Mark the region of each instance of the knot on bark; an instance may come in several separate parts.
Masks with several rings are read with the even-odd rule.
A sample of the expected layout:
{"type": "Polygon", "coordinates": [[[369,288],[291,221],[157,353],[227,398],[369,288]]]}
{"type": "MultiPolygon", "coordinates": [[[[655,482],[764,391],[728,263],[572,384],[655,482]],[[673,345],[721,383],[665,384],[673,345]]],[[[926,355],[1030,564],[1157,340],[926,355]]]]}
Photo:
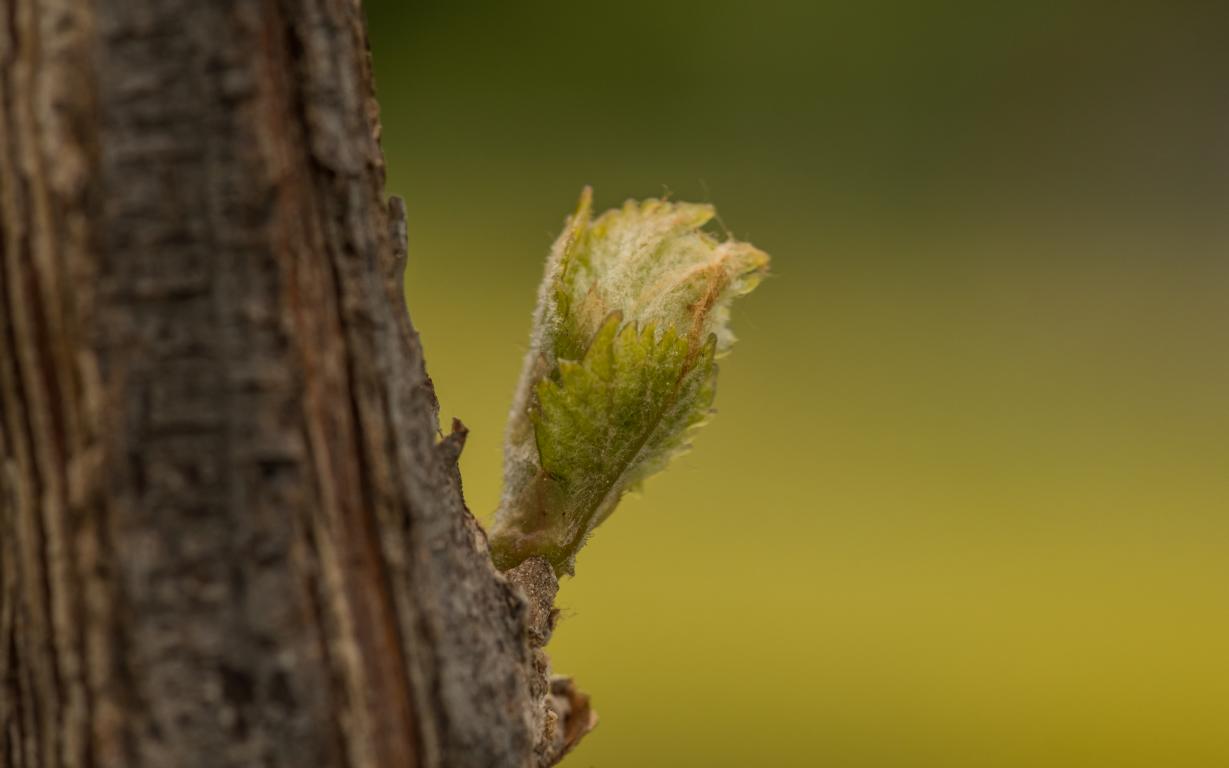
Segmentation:
{"type": "Polygon", "coordinates": [[[597,714],[591,709],[589,696],[577,689],[570,677],[551,675],[549,658],[544,650],[554,630],[559,614],[554,602],[559,588],[558,580],[550,563],[539,557],[532,557],[504,573],[510,582],[518,588],[525,603],[525,624],[532,657],[528,682],[532,697],[541,704],[534,713],[534,731],[538,736],[535,752],[539,768],[557,764],[597,723],[597,714]]]}

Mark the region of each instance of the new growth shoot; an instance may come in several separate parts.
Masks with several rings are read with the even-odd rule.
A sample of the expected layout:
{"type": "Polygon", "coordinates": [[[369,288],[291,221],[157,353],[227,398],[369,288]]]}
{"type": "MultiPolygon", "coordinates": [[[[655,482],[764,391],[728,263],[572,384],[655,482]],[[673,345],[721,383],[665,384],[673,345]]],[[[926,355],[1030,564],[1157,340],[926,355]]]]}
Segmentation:
{"type": "Polygon", "coordinates": [[[591,190],[587,188],[549,255],[535,313],[531,340],[506,430],[504,492],[489,535],[495,565],[506,570],[535,555],[547,559],[558,573],[573,573],[575,556],[593,529],[610,515],[620,498],[689,447],[688,438],[712,413],[717,371],[715,359],[727,352],[735,339],[728,326],[732,300],[753,290],[767,271],[768,255],[749,244],[713,236],[701,229],[716,216],[712,206],[659,200],[630,201],[593,219],[591,190]]]}

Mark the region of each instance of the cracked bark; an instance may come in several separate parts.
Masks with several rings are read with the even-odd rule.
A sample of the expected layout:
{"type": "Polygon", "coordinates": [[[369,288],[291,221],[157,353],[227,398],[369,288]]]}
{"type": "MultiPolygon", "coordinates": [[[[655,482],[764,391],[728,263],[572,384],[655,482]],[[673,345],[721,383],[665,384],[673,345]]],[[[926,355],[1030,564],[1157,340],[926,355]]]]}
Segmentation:
{"type": "Polygon", "coordinates": [[[585,699],[564,680],[549,681],[543,647],[553,624],[554,576],[531,562],[505,579],[491,566],[484,535],[465,507],[455,464],[465,429],[440,441],[436,398],[401,293],[405,221],[399,202],[382,199],[383,163],[362,12],[356,0],[3,0],[0,11],[0,766],[85,768],[160,766],[522,766],[551,764],[594,724],[585,699]]]}

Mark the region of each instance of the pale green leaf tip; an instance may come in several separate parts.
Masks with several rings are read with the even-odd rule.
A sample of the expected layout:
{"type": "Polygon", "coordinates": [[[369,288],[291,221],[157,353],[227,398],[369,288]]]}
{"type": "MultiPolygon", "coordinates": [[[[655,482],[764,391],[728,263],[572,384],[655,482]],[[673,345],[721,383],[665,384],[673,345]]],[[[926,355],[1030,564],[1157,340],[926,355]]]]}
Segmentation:
{"type": "Polygon", "coordinates": [[[495,565],[506,570],[535,555],[548,559],[558,573],[572,573],[576,553],[595,527],[612,512],[620,497],[687,448],[687,435],[707,420],[715,393],[716,357],[728,351],[735,339],[728,326],[732,300],[753,290],[767,272],[768,255],[747,243],[716,237],[701,229],[716,216],[712,206],[653,199],[631,202],[593,218],[591,189],[586,187],[549,256],[534,321],[533,335],[506,434],[504,494],[489,536],[495,565]]]}

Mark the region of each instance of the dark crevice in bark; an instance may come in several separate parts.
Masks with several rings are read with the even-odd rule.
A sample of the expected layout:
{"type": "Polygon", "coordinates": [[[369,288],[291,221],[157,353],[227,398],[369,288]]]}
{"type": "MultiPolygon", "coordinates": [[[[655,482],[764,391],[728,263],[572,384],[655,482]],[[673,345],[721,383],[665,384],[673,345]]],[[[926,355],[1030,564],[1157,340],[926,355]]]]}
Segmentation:
{"type": "MultiPolygon", "coordinates": [[[[297,24],[285,22],[297,11],[284,2],[272,2],[267,5],[271,11],[270,29],[281,32],[270,37],[281,44],[272,46],[269,68],[275,72],[290,119],[289,124],[305,148],[312,145],[312,127],[303,90],[303,60],[305,50],[297,24]]],[[[382,613],[390,617],[394,610],[389,594],[388,575],[378,554],[374,524],[370,516],[374,494],[366,480],[370,475],[365,440],[355,398],[354,361],[348,346],[344,349],[346,403],[341,407],[354,431],[356,471],[359,478],[359,503],[352,519],[367,562],[375,572],[372,583],[377,589],[382,613]]],[[[306,176],[313,180],[299,184],[303,197],[302,206],[310,211],[314,220],[327,215],[317,201],[329,199],[329,187],[334,181],[330,170],[319,163],[313,153],[303,150],[302,157],[306,176]]],[[[398,695],[399,701],[387,702],[389,711],[401,713],[399,730],[410,746],[406,758],[418,763],[416,728],[408,700],[398,695]]],[[[407,676],[400,654],[404,645],[395,625],[384,621],[385,627],[391,627],[393,641],[385,644],[387,663],[393,667],[391,678],[404,681],[407,676]]],[[[345,300],[341,285],[342,277],[334,258],[327,263],[326,273],[332,307],[341,308],[345,300]]],[[[334,686],[343,684],[336,668],[330,673],[334,686]]],[[[331,659],[338,652],[336,648],[326,649],[331,659]]],[[[313,238],[324,238],[323,232],[314,232],[313,238]]],[[[289,248],[285,258],[294,259],[289,248]]],[[[318,308],[309,307],[305,311],[314,311],[318,308]]]]}
{"type": "MultiPolygon", "coordinates": [[[[326,626],[327,616],[323,603],[323,588],[316,573],[310,567],[302,569],[313,621],[316,626],[326,626]]],[[[351,763],[345,745],[345,732],[339,720],[334,719],[324,725],[330,732],[331,745],[337,758],[336,768],[351,768],[351,763]]],[[[306,549],[306,561],[311,562],[318,562],[320,556],[309,520],[300,516],[299,523],[302,527],[301,533],[306,549]]],[[[329,689],[330,709],[341,709],[337,702],[340,692],[344,691],[344,685],[341,679],[341,672],[333,665],[328,665],[327,670],[329,689]]],[[[327,633],[322,632],[317,635],[319,643],[318,647],[322,658],[330,658],[332,652],[328,644],[327,633]]]]}

